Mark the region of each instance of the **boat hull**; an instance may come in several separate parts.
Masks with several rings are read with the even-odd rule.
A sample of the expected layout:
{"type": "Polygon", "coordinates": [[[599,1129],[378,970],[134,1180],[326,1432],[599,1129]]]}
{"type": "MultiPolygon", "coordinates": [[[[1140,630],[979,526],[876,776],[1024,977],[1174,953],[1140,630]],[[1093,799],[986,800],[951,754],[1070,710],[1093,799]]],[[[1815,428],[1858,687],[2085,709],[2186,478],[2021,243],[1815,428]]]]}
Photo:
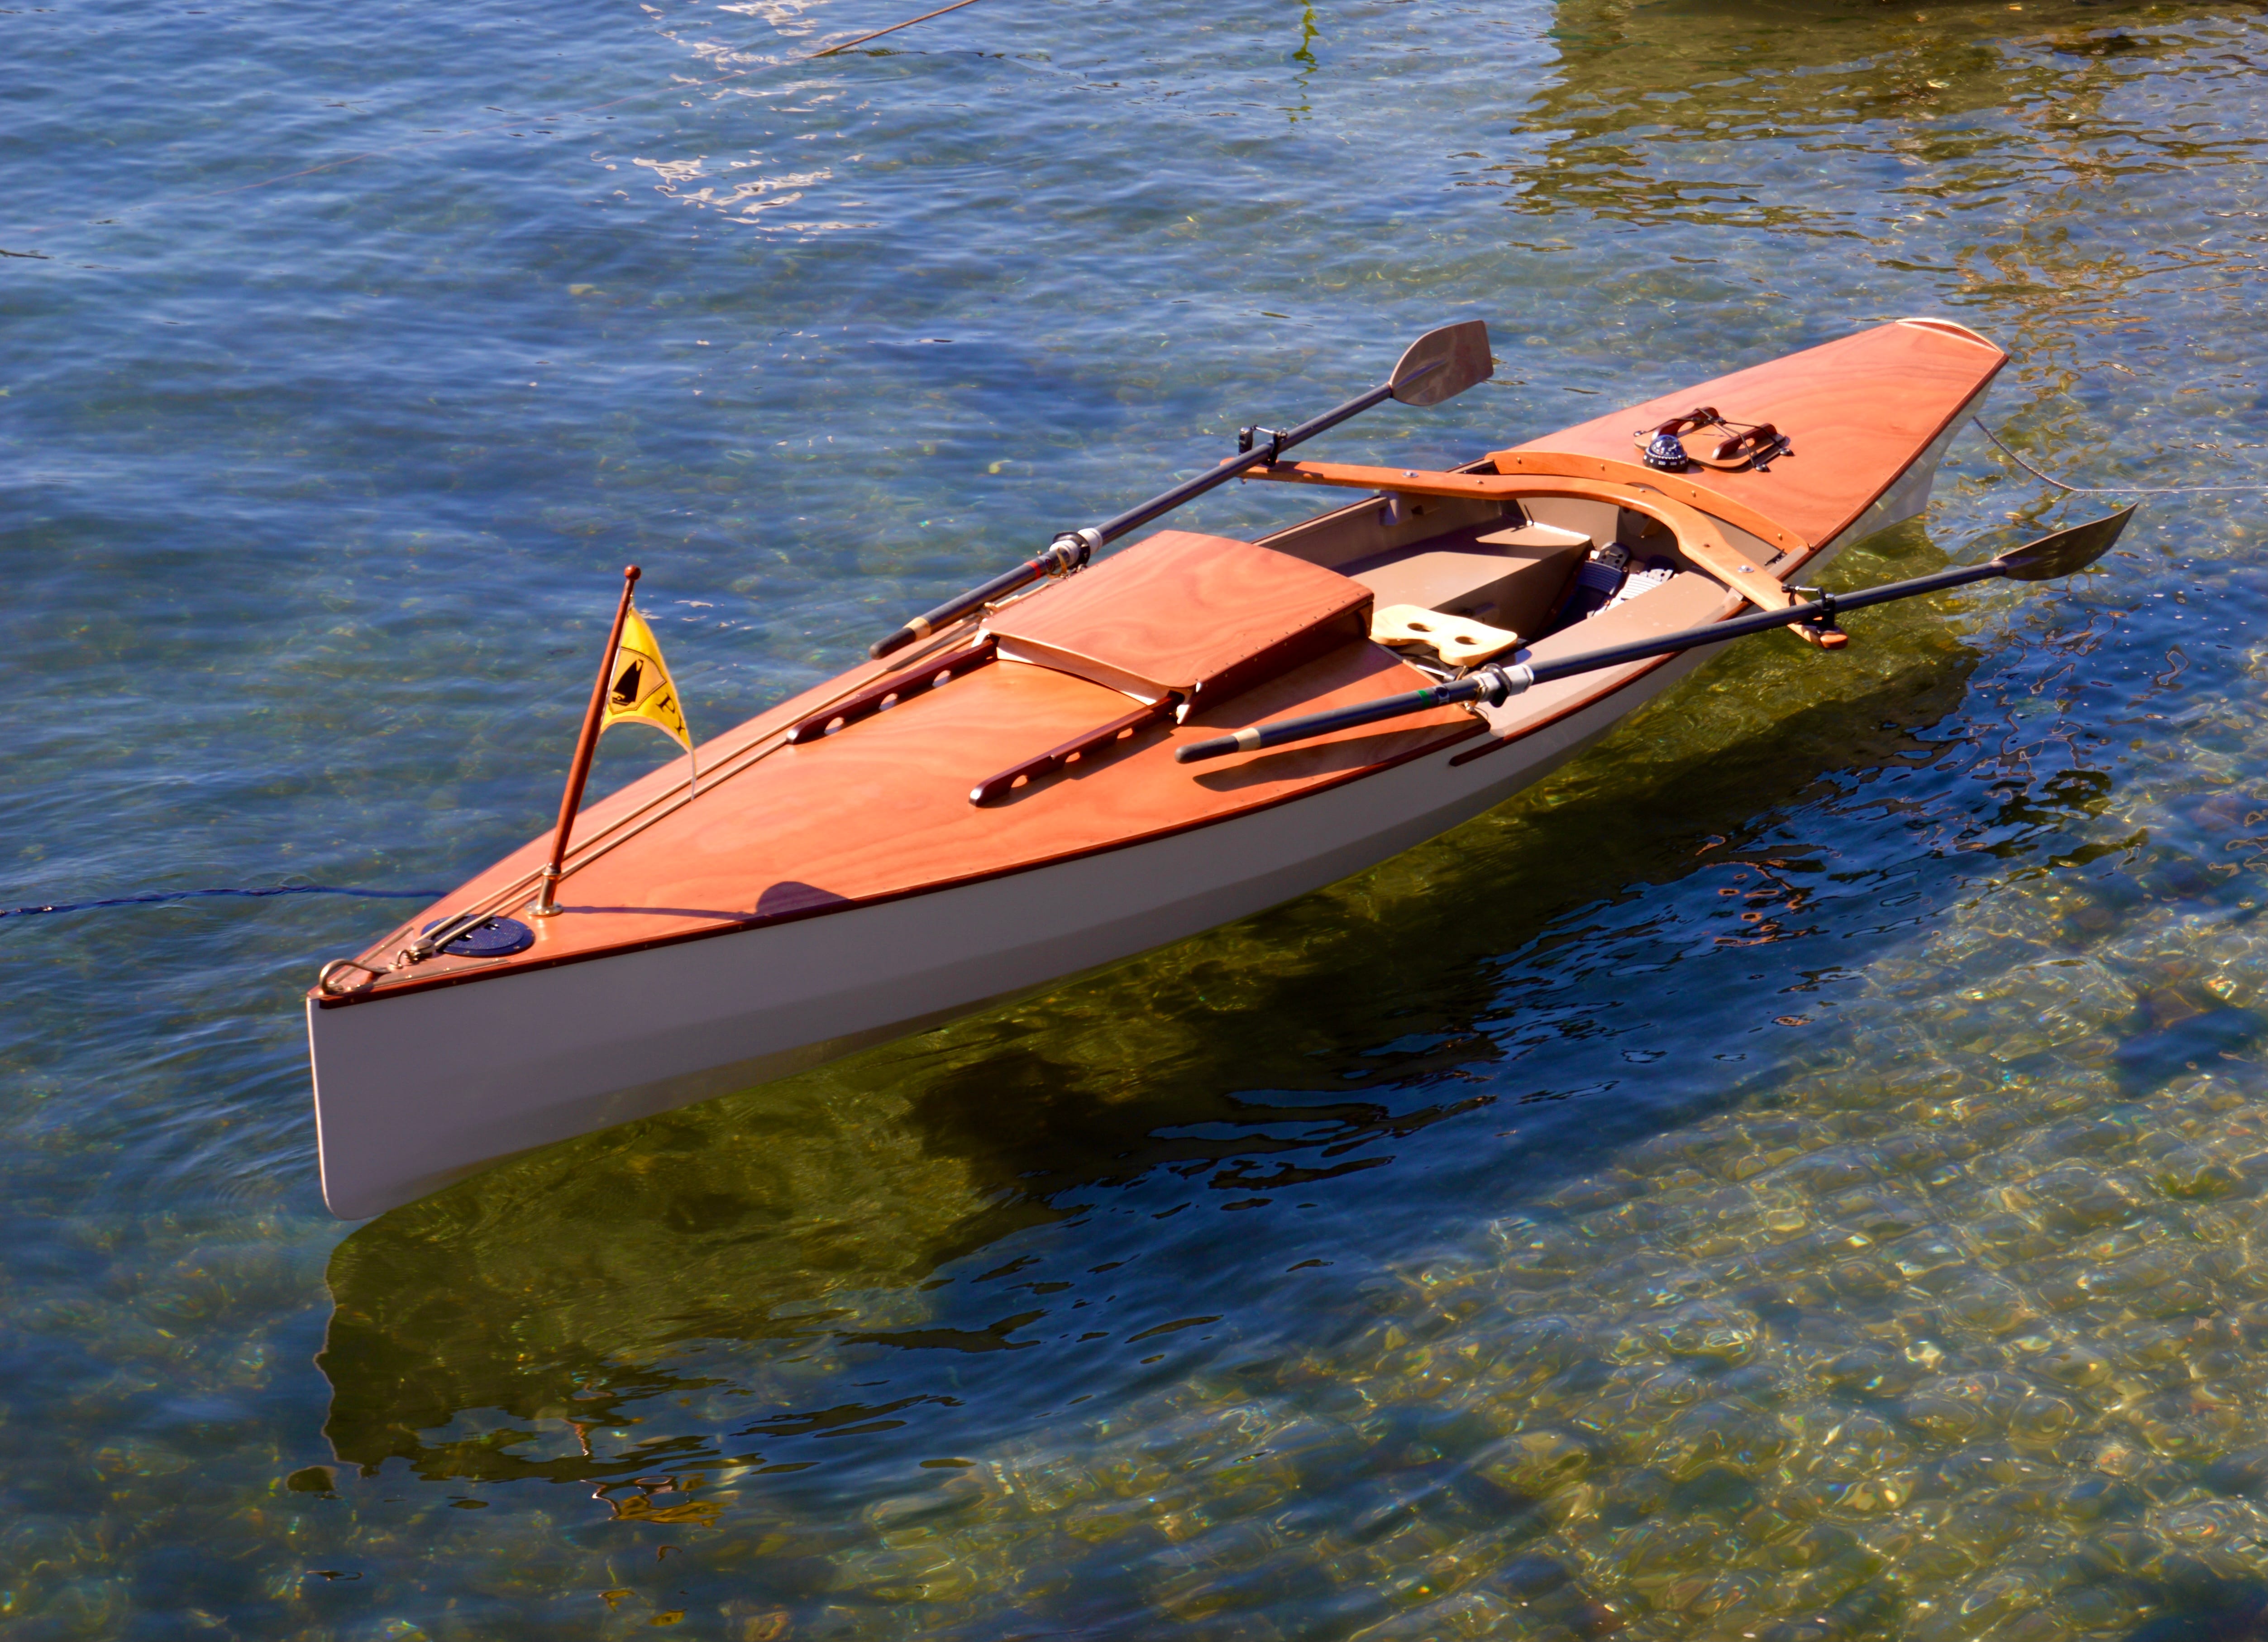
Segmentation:
{"type": "MultiPolygon", "coordinates": [[[[909,889],[755,909],[755,917],[697,909],[718,903],[685,899],[699,925],[600,951],[534,952],[511,968],[417,971],[357,996],[310,995],[308,1018],[325,1203],[342,1219],[379,1214],[523,1152],[773,1079],[1169,944],[1323,887],[1484,813],[1578,754],[1717,653],[1712,646],[1538,689],[1460,728],[1453,713],[1378,763],[1238,807],[1192,812],[1182,823],[909,889]]],[[[1971,337],[1985,357],[1905,446],[1911,460],[1885,465],[1835,517],[1839,529],[1793,556],[1742,526],[1739,496],[1719,519],[1728,543],[1779,578],[1814,571],[1851,545],[1922,512],[1945,449],[2005,357],[1971,337]]],[[[1740,596],[1690,574],[1643,601],[1663,630],[1717,619],[1742,607],[1740,596]]],[[[1293,555],[1314,542],[1344,560],[1348,536],[1373,530],[1373,499],[1269,538],[1293,555]]],[[[884,747],[863,722],[852,744],[816,743],[827,763],[774,768],[843,770],[858,747],[884,747]]],[[[974,712],[1003,661],[936,699],[974,712]]],[[[1109,770],[1086,799],[1041,795],[1042,820],[1068,813],[1045,805],[1112,806],[1109,770]]],[[[622,814],[593,828],[632,826],[644,799],[634,790],[610,800],[622,814]]],[[[644,917],[635,908],[593,905],[584,917],[644,917]]],[[[923,722],[893,714],[879,733],[923,722]]],[[[1815,482],[1815,508],[1837,503],[1815,482]]]]}
{"type": "Polygon", "coordinates": [[[1461,762],[1464,742],[1304,799],[1168,836],[899,900],[390,999],[382,1007],[308,1008],[325,1204],[342,1219],[373,1216],[522,1152],[777,1079],[1216,927],[1336,882],[1483,814],[1573,756],[1717,652],[1690,652],[1491,757],[1461,762]]]}

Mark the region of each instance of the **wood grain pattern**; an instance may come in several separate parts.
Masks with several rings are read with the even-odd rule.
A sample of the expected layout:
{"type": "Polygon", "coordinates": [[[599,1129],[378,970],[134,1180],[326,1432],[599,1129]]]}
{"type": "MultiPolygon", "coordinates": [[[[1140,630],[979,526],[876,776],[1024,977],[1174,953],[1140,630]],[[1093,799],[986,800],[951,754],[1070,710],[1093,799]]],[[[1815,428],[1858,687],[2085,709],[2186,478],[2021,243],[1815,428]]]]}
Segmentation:
{"type": "MultiPolygon", "coordinates": [[[[939,657],[969,643],[976,624],[973,615],[947,625],[925,643],[880,659],[862,659],[835,679],[821,681],[699,746],[703,795],[712,795],[784,749],[793,725],[821,711],[830,711],[870,688],[914,681],[939,657]]],[[[585,806],[578,815],[577,836],[566,863],[570,874],[581,871],[597,858],[622,848],[692,801],[687,784],[677,778],[674,762],[653,770],[585,806]]],[[[524,903],[542,859],[529,846],[396,927],[363,950],[362,960],[379,961],[389,957],[428,922],[477,907],[485,911],[508,911],[524,903]]],[[[324,1006],[348,1000],[319,983],[308,994],[324,1006]]]]}
{"type": "MultiPolygon", "coordinates": [[[[971,783],[1125,714],[1124,695],[1074,674],[1006,659],[801,747],[784,744],[791,726],[887,680],[913,683],[976,632],[973,624],[937,641],[923,660],[864,663],[703,745],[702,794],[688,802],[674,768],[663,767],[583,813],[557,917],[544,921],[529,952],[497,960],[438,959],[343,999],[316,996],[326,1009],[909,895],[1133,843],[1300,798],[1482,734],[1480,721],[1453,709],[1210,766],[1196,777],[1171,759],[1174,745],[1242,725],[1352,704],[1417,687],[1424,677],[1359,636],[1222,699],[1239,668],[1273,668],[1344,618],[1360,632],[1370,593],[1336,571],[1249,544],[1167,532],[1002,611],[1001,631],[1027,624],[1138,667],[1160,691],[1206,680],[1217,687],[1184,724],[1128,741],[980,809],[967,802],[971,783]],[[1220,581],[1194,607],[1167,564],[1220,581]],[[1138,608],[1139,632],[1112,618],[1138,608]]],[[[1258,476],[1485,500],[1544,495],[1607,502],[1662,523],[1697,564],[1734,553],[1717,519],[1751,534],[1779,556],[1757,571],[1773,584],[1866,512],[2005,361],[1999,351],[1955,328],[1902,323],[1699,386],[1492,457],[1498,472],[1409,476],[1407,470],[1284,464],[1258,476]],[[1665,475],[1625,458],[1631,428],[1708,401],[1742,421],[1772,420],[1793,437],[1798,453],[1762,473],[1665,475]]],[[[1705,576],[1688,575],[1536,650],[1609,642],[1628,627],[1723,616],[1740,605],[1705,576]]],[[[1623,687],[1659,663],[1540,688],[1490,716],[1491,735],[1472,752],[1493,751],[1623,687]]],[[[363,957],[381,963],[423,922],[490,901],[502,911],[519,905],[548,841],[534,840],[366,949],[363,957]]],[[[1462,531],[1474,510],[1449,508],[1462,531]]]]}
{"type": "MultiPolygon", "coordinates": [[[[1289,800],[1478,732],[1478,722],[1454,707],[1401,722],[1388,733],[1364,727],[1194,778],[1171,758],[1173,746],[1262,718],[1348,705],[1418,687],[1426,680],[1381,647],[1360,639],[1215,707],[977,808],[968,802],[975,781],[1124,713],[1123,694],[1042,666],[1005,660],[823,740],[776,752],[713,800],[711,791],[564,880],[561,915],[542,923],[534,948],[499,961],[438,959],[327,1007],[361,1004],[401,992],[886,899],[1124,844],[1289,800]]],[[[532,844],[497,865],[440,903],[461,907],[526,872],[532,844]]],[[[382,941],[367,956],[391,955],[382,941]]]]}
{"type": "Polygon", "coordinates": [[[1370,590],[1332,571],[1248,542],[1169,530],[1152,536],[1041,596],[1007,607],[994,616],[990,628],[1008,654],[1048,665],[1150,700],[1174,692],[1201,704],[1226,698],[1262,677],[1273,675],[1366,634],[1370,590]]]}
{"type": "Polygon", "coordinates": [[[997,646],[989,634],[978,643],[953,650],[917,667],[909,667],[797,722],[785,734],[789,744],[799,745],[853,724],[997,659],[997,646]]]}
{"type": "MultiPolygon", "coordinates": [[[[1010,658],[835,733],[800,746],[782,746],[751,769],[724,760],[700,801],[663,811],[624,843],[579,861],[561,891],[563,915],[542,921],[534,948],[502,960],[437,959],[345,998],[322,998],[326,1007],[895,896],[1138,841],[1368,773],[1482,727],[1460,710],[1447,707],[1382,735],[1363,726],[1191,777],[1170,758],[1177,741],[1244,724],[1351,704],[1421,686],[1425,678],[1365,637],[1228,696],[1198,697],[1187,723],[1167,736],[972,807],[969,784],[1124,713],[1124,695],[1097,681],[1010,658]],[[971,831],[968,820],[1005,816],[1032,822],[971,831]]],[[[1660,495],[1590,480],[1497,478],[1492,484],[1521,492],[1609,500],[1665,524],[1686,551],[1734,555],[1712,519],[1660,495]]],[[[1271,553],[1358,620],[1366,621],[1370,593],[1334,571],[1271,553]]],[[[502,894],[530,868],[530,844],[447,899],[446,911],[502,894]]],[[[1245,556],[1240,585],[1278,586],[1278,568],[1245,556]]],[[[1211,647],[1233,677],[1250,643],[1211,647]]],[[[1040,631],[1091,631],[1093,600],[1086,615],[1040,631]]],[[[1037,594],[1027,605],[1076,591],[1076,579],[1037,594]]],[[[600,814],[583,832],[599,837],[613,815],[600,814]]],[[[902,673],[909,684],[933,670],[934,660],[902,673]]],[[[398,935],[364,954],[373,961],[390,953],[398,935]]],[[[1176,555],[1225,539],[1182,540],[1176,555]]],[[[778,723],[774,733],[816,715],[809,709],[778,723]]]]}
{"type": "Polygon", "coordinates": [[[1660,423],[1705,402],[1736,422],[1775,423],[1792,441],[1793,453],[1773,459],[1768,470],[1658,476],[1648,483],[1683,477],[1707,497],[1693,504],[1752,529],[1723,512],[1719,502],[1750,508],[1813,546],[1825,544],[1856,520],[2007,363],[2007,354],[1972,333],[1942,321],[1898,321],[1690,387],[1491,456],[1499,472],[1532,471],[1521,459],[1572,455],[1607,459],[1651,473],[1629,459],[1632,430],[1660,423]]]}

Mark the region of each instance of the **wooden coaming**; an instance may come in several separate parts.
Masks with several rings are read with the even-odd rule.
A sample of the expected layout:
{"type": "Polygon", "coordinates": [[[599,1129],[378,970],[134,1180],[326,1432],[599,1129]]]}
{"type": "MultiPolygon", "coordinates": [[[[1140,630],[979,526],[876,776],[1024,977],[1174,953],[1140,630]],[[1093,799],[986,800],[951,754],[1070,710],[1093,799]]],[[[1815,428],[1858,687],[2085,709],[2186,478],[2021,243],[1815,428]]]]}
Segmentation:
{"type": "Polygon", "coordinates": [[[1801,554],[1814,545],[1751,506],[1716,496],[1687,477],[1659,472],[1631,460],[1554,453],[1500,452],[1469,470],[1438,472],[1369,465],[1292,460],[1250,471],[1248,479],[1374,490],[1404,495],[1502,502],[1550,494],[1617,500],[1610,487],[1649,492],[1740,528],[1772,545],[1779,553],[1801,554]],[[1535,481],[1556,478],[1574,482],[1577,488],[1557,491],[1535,481]]]}
{"type": "Polygon", "coordinates": [[[1718,520],[1647,484],[1593,479],[1428,473],[1352,465],[1296,462],[1254,471],[1254,477],[1359,488],[1382,488],[1408,493],[1483,497],[1508,501],[1556,497],[1606,502],[1654,519],[1670,529],[1688,558],[1736,590],[1761,609],[1781,608],[1793,599],[1769,565],[1792,571],[1809,551],[1799,543],[1758,565],[1750,556],[1727,541],[1718,520]]]}

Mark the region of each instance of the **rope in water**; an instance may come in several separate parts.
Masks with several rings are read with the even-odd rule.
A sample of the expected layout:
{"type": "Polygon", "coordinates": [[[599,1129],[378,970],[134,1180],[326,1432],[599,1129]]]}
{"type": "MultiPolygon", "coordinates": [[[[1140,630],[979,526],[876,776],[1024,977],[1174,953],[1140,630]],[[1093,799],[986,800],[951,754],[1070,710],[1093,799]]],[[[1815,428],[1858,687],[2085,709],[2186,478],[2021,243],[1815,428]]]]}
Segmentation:
{"type": "Polygon", "coordinates": [[[299,895],[333,895],[360,898],[438,899],[441,892],[380,890],[322,886],[278,886],[257,887],[200,889],[104,899],[76,903],[41,904],[0,909],[0,918],[45,914],[66,913],[86,909],[154,903],[203,897],[262,897],[299,895]]]}
{"type": "MultiPolygon", "coordinates": [[[[0,909],[0,918],[74,912],[83,910],[217,897],[255,898],[304,895],[328,895],[372,899],[437,899],[440,891],[388,891],[356,887],[310,885],[196,889],[109,898],[74,903],[52,903],[0,909]]],[[[2041,481],[2069,493],[2108,496],[2223,492],[2268,493],[2268,484],[2164,487],[2086,487],[2074,485],[2042,470],[2015,453],[1977,416],[1970,419],[1980,432],[2014,463],[2041,481]]]]}
{"type": "Polygon", "coordinates": [[[954,0],[952,4],[918,16],[811,54],[807,61],[814,61],[867,42],[916,24],[976,3],[976,0],[954,0]]]}
{"type": "Polygon", "coordinates": [[[2083,487],[2072,484],[2038,468],[2012,450],[1977,417],[1972,415],[1971,423],[2011,460],[2042,481],[2069,493],[2103,496],[2183,494],[2217,492],[2268,493],[2268,484],[2260,484],[2155,487],[2126,486],[2110,488],[2083,487]]]}

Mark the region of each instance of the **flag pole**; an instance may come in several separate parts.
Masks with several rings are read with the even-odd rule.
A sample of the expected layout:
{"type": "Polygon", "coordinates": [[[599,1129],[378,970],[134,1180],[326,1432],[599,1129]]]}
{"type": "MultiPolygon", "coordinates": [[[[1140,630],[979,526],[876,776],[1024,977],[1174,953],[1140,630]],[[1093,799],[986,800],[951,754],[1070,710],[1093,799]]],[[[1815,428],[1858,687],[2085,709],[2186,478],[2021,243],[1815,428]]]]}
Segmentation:
{"type": "Polygon", "coordinates": [[[539,896],[532,910],[534,917],[547,917],[559,913],[555,894],[571,830],[594,755],[608,688],[635,585],[641,574],[639,567],[631,564],[624,569],[624,584],[570,769],[548,865],[542,869],[539,896]]]}

